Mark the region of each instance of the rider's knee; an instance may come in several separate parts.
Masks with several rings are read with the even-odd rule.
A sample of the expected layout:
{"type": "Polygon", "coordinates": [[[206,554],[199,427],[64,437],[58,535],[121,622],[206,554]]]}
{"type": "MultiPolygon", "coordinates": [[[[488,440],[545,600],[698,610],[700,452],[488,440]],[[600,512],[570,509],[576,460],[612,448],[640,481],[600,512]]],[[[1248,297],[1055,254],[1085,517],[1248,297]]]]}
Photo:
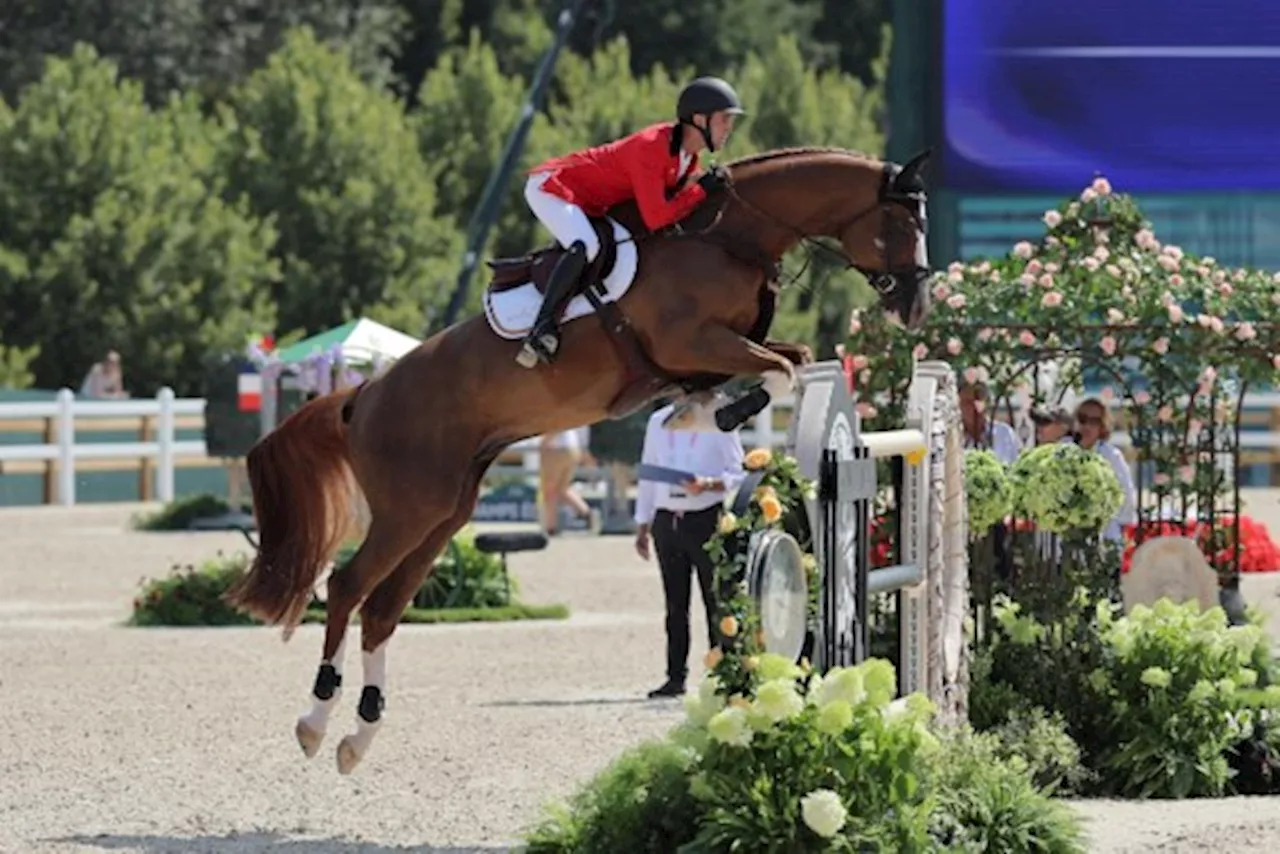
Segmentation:
{"type": "Polygon", "coordinates": [[[589,234],[580,234],[574,242],[579,243],[584,247],[585,256],[588,263],[595,261],[600,251],[600,242],[593,228],[589,234]]]}

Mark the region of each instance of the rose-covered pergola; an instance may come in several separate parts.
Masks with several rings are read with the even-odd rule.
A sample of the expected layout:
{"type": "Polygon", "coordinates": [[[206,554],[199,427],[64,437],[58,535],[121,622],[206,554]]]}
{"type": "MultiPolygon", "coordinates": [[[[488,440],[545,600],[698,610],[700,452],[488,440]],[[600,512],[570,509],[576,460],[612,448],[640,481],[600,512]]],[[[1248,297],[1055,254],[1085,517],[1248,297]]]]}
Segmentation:
{"type": "Polygon", "coordinates": [[[1031,407],[1057,403],[1064,394],[1082,395],[1085,379],[1102,386],[1100,394],[1131,441],[1139,521],[1128,533],[1136,544],[1153,535],[1181,533],[1196,537],[1226,588],[1234,588],[1247,557],[1242,544],[1252,528],[1241,516],[1238,474],[1242,404],[1246,391],[1280,383],[1280,327],[1272,319],[1280,308],[1280,273],[1231,268],[1160,242],[1131,196],[1114,192],[1105,177],[1044,215],[1045,233],[1038,242],[1018,242],[1005,257],[953,264],[933,282],[933,310],[921,329],[910,331],[892,328],[878,311],[854,312],[844,358],[870,429],[893,429],[900,422],[914,359],[941,358],[953,363],[966,382],[984,382],[994,404],[1028,440],[1031,407]]]}

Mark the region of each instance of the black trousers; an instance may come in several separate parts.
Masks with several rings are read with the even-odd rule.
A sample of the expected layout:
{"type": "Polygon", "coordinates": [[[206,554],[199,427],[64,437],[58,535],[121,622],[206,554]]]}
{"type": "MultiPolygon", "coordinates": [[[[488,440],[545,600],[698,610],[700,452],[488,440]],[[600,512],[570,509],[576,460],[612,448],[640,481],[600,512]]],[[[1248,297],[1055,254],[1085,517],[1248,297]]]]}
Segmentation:
{"type": "Polygon", "coordinates": [[[667,677],[682,684],[687,677],[690,646],[690,612],[692,579],[696,570],[707,622],[709,648],[719,644],[719,636],[716,624],[716,603],[713,591],[714,565],[704,546],[716,531],[722,507],[718,504],[705,510],[677,514],[664,510],[657,511],[652,527],[652,535],[663,584],[666,610],[667,660],[667,677]]]}

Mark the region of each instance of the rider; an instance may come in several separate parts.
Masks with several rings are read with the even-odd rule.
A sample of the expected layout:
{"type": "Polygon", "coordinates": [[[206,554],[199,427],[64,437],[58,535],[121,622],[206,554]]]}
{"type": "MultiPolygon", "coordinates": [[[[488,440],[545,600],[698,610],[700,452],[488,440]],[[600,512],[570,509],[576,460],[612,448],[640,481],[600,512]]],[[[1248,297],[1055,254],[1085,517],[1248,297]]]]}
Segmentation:
{"type": "Polygon", "coordinates": [[[686,217],[712,192],[725,184],[726,174],[718,168],[705,172],[694,183],[686,183],[694,170],[698,153],[704,148],[714,153],[727,141],[737,115],[744,113],[738,94],[726,81],[715,77],[700,77],[684,87],[677,100],[677,121],[654,124],[621,139],[543,162],[531,170],[524,194],[531,210],[566,250],[551,273],[539,314],[516,360],[524,367],[533,368],[540,360],[551,362],[561,343],[557,316],[587,264],[595,260],[601,244],[587,216],[603,216],[611,207],[634,198],[646,227],[653,232],[686,217]]]}

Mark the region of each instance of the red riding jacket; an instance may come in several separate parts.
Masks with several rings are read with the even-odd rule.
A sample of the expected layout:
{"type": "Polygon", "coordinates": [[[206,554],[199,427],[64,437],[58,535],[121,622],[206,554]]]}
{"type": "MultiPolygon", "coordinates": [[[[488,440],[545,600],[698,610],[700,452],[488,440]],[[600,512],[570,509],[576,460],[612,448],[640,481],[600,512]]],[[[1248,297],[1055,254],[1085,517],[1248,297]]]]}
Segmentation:
{"type": "MultiPolygon", "coordinates": [[[[676,124],[668,122],[655,124],[615,141],[548,160],[529,170],[529,174],[549,171],[553,173],[541,187],[544,191],[576,204],[589,216],[602,216],[613,206],[634,198],[646,226],[653,231],[682,219],[706,198],[706,192],[695,182],[690,182],[668,199],[666,190],[676,185],[679,168],[679,148],[674,136],[676,124]]],[[[690,165],[690,174],[695,170],[696,162],[690,165]]]]}

